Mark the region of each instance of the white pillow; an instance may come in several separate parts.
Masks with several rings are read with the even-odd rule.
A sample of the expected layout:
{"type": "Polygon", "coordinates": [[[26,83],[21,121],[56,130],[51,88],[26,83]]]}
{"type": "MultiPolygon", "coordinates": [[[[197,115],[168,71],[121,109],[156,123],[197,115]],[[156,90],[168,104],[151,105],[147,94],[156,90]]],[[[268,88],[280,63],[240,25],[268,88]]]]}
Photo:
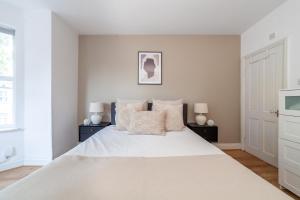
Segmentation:
{"type": "Polygon", "coordinates": [[[160,135],[164,135],[165,133],[165,112],[155,111],[141,111],[139,112],[132,112],[131,115],[129,130],[129,134],[145,134],[160,135]]]}
{"type": "Polygon", "coordinates": [[[119,130],[124,130],[122,131],[128,130],[129,125],[130,121],[130,113],[133,112],[137,111],[141,111],[145,110],[145,102],[143,101],[140,102],[130,103],[121,102],[117,102],[116,105],[116,128],[119,130]]]}
{"type": "Polygon", "coordinates": [[[183,104],[176,105],[166,104],[156,104],[153,108],[154,111],[162,111],[166,112],[166,122],[165,126],[167,131],[180,131],[184,128],[183,115],[183,104]]]}

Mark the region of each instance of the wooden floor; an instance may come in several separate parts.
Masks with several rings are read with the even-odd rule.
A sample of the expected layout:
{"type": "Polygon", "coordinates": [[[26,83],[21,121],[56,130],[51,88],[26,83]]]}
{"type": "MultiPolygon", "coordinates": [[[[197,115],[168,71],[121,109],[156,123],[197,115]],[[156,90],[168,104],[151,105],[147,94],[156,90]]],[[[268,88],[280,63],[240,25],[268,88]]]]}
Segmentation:
{"type": "Polygon", "coordinates": [[[13,169],[1,172],[0,173],[0,190],[9,185],[19,180],[28,175],[36,170],[40,168],[40,167],[27,166],[25,167],[20,167],[13,169]]]}
{"type": "MultiPolygon", "coordinates": [[[[227,151],[223,151],[228,154],[232,157],[251,170],[255,173],[269,182],[275,186],[279,188],[278,179],[278,169],[261,160],[254,156],[246,152],[239,150],[225,150],[227,151]]],[[[300,197],[298,197],[292,193],[287,190],[282,190],[292,197],[297,200],[300,200],[300,197]]]]}
{"type": "MultiPolygon", "coordinates": [[[[239,150],[227,150],[224,152],[228,154],[245,166],[272,184],[277,187],[279,187],[278,180],[278,172],[277,168],[274,167],[246,152],[239,150]]],[[[5,187],[9,185],[26,176],[39,168],[40,167],[20,167],[18,168],[2,172],[0,172],[0,190],[5,187]]],[[[285,192],[295,199],[300,200],[300,197],[298,197],[290,192],[286,191],[288,190],[282,190],[285,192]]]]}

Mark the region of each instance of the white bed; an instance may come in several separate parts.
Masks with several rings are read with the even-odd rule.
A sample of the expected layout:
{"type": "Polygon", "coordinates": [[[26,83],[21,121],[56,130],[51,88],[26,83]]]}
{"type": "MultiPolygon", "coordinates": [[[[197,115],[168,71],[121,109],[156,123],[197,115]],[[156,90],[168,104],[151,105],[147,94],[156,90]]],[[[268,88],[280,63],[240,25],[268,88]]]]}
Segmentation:
{"type": "Polygon", "coordinates": [[[220,154],[224,154],[222,151],[199,136],[190,129],[186,127],[180,132],[167,132],[166,136],[142,135],[131,135],[126,131],[118,131],[115,126],[111,125],[103,129],[85,141],[66,153],[66,155],[78,155],[82,156],[105,157],[159,157],[182,156],[209,155],[220,154]]]}
{"type": "Polygon", "coordinates": [[[281,191],[246,168],[214,146],[203,139],[187,128],[180,132],[168,132],[166,136],[142,135],[130,135],[126,132],[117,131],[113,125],[103,129],[87,140],[31,175],[12,185],[0,191],[0,200],[123,200],[217,200],[221,199],[228,200],[293,200],[281,191]]]}

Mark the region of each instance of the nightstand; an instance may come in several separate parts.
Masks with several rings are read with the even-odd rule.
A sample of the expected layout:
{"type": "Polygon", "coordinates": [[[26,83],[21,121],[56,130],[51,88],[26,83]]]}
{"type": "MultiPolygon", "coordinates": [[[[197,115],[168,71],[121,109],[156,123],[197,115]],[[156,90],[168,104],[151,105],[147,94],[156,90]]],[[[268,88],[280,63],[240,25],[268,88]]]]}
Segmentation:
{"type": "Polygon", "coordinates": [[[189,128],[197,134],[209,142],[218,142],[218,127],[214,125],[215,126],[211,126],[205,125],[201,126],[195,123],[189,123],[187,124],[188,128],[189,128]]]}
{"type": "Polygon", "coordinates": [[[91,125],[93,124],[89,125],[85,126],[86,125],[80,125],[79,128],[79,141],[82,142],[89,138],[91,136],[110,124],[110,122],[101,122],[100,124],[96,125],[91,125]]]}

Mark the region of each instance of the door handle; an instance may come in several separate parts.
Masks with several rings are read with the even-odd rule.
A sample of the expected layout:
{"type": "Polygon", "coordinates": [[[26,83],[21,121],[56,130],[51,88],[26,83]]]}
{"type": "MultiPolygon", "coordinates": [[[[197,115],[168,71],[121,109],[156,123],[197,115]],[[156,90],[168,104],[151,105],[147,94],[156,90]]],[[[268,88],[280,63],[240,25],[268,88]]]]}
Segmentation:
{"type": "Polygon", "coordinates": [[[271,114],[276,114],[277,118],[279,115],[279,110],[273,110],[275,111],[270,111],[271,114]]]}

